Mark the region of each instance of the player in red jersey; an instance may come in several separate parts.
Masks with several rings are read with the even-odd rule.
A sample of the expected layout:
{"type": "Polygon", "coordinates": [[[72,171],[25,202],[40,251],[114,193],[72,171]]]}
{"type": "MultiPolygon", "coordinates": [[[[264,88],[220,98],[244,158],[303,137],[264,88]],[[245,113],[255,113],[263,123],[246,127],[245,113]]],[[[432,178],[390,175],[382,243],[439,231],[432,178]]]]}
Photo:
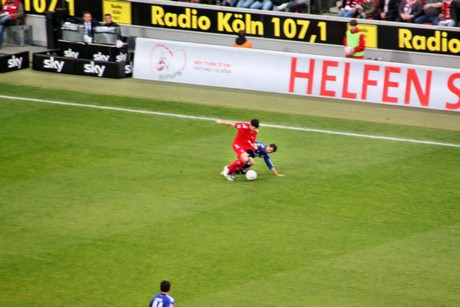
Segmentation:
{"type": "Polygon", "coordinates": [[[249,156],[246,150],[254,150],[258,148],[255,145],[255,141],[258,133],[259,121],[258,119],[252,119],[251,122],[229,122],[220,120],[216,120],[216,123],[234,127],[238,130],[235,138],[233,142],[232,147],[236,154],[237,158],[234,162],[229,165],[224,167],[224,169],[221,173],[227,180],[231,181],[235,180],[232,174],[243,167],[249,160],[249,156]]]}

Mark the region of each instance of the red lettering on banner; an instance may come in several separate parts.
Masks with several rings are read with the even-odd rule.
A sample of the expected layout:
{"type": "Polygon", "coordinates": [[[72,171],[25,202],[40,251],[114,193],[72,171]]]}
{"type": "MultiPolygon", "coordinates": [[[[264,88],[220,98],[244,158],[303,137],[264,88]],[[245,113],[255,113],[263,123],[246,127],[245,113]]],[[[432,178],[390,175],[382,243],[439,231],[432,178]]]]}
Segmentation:
{"type": "Polygon", "coordinates": [[[460,88],[456,86],[454,82],[455,82],[456,79],[460,79],[460,73],[455,73],[450,76],[448,80],[448,87],[450,91],[456,95],[457,95],[457,102],[455,103],[446,102],[446,109],[451,110],[456,110],[460,108],[460,88]]]}
{"type": "Polygon", "coordinates": [[[338,67],[339,63],[336,61],[323,60],[323,64],[322,71],[322,75],[320,91],[320,95],[323,96],[334,97],[336,96],[336,92],[331,90],[326,90],[326,85],[327,81],[336,81],[337,77],[336,75],[328,75],[328,68],[331,67],[338,67]]]}
{"type": "Polygon", "coordinates": [[[397,97],[395,97],[389,96],[389,88],[398,88],[400,82],[390,81],[390,77],[391,73],[400,73],[402,68],[389,66],[385,68],[384,80],[383,87],[382,102],[395,103],[399,102],[397,97]]]}
{"type": "Polygon", "coordinates": [[[297,57],[292,57],[291,60],[290,83],[289,81],[289,92],[294,92],[295,83],[295,79],[298,78],[303,78],[308,80],[308,84],[306,90],[306,94],[311,94],[312,92],[313,85],[314,69],[315,61],[314,59],[310,59],[309,64],[310,71],[308,72],[300,72],[296,70],[297,66],[297,57]]]}
{"type": "Polygon", "coordinates": [[[415,69],[408,69],[407,74],[405,97],[404,104],[410,104],[410,96],[411,84],[413,84],[420,102],[420,106],[429,107],[429,100],[431,85],[432,71],[427,70],[427,74],[425,87],[426,91],[423,94],[423,90],[415,69]]]}
{"type": "Polygon", "coordinates": [[[344,76],[344,80],[342,90],[342,98],[356,99],[357,97],[357,93],[353,93],[348,91],[349,82],[350,76],[350,64],[351,63],[347,62],[345,64],[344,76]]]}
{"type": "Polygon", "coordinates": [[[380,69],[381,68],[377,65],[365,64],[364,67],[364,74],[363,79],[362,94],[361,99],[364,100],[368,99],[367,98],[367,92],[368,86],[374,86],[378,85],[377,80],[373,80],[369,79],[369,72],[372,71],[379,71],[380,69]]]}

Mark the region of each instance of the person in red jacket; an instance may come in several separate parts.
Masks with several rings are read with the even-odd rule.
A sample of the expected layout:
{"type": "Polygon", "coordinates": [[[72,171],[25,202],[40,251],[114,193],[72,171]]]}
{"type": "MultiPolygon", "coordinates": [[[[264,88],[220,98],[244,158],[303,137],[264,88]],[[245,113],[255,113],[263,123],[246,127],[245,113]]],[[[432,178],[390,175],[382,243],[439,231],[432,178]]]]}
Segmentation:
{"type": "Polygon", "coordinates": [[[360,31],[357,26],[358,25],[357,20],[354,19],[350,21],[350,25],[349,29],[346,33],[343,40],[345,54],[347,58],[351,58],[364,59],[365,41],[364,35],[360,31]]]}
{"type": "Polygon", "coordinates": [[[0,49],[2,46],[3,38],[3,34],[5,27],[15,25],[17,24],[19,19],[23,18],[24,14],[24,10],[23,5],[19,0],[8,0],[2,8],[0,16],[0,49]]]}
{"type": "Polygon", "coordinates": [[[443,0],[441,9],[441,13],[439,15],[440,22],[437,25],[444,26],[454,27],[456,23],[454,19],[453,20],[452,7],[453,1],[451,0],[443,0]]]}

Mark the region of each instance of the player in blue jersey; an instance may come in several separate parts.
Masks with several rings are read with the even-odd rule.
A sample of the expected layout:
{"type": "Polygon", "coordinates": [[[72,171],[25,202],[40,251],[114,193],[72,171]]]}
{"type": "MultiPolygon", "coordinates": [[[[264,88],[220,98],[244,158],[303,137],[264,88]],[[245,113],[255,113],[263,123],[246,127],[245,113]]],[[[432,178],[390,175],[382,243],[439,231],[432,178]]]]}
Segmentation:
{"type": "Polygon", "coordinates": [[[254,164],[254,158],[256,157],[263,158],[267,166],[275,176],[285,176],[282,174],[278,173],[270,159],[270,154],[276,152],[278,147],[274,144],[267,145],[261,142],[255,142],[254,145],[257,146],[257,150],[251,151],[253,150],[248,150],[247,152],[250,158],[249,157],[249,162],[244,165],[242,170],[241,170],[237,173],[244,174],[245,174],[248,169],[254,164]]]}
{"type": "Polygon", "coordinates": [[[174,307],[174,300],[175,299],[168,295],[171,287],[171,283],[167,280],[163,280],[160,284],[160,288],[161,292],[153,297],[149,305],[149,307],[174,307]]]}

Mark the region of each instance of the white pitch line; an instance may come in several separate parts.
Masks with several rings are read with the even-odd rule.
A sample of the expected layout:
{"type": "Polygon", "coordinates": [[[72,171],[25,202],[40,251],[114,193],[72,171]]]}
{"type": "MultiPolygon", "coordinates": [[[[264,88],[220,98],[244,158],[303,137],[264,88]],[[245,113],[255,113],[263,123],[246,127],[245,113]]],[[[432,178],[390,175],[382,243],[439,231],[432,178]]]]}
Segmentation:
{"type": "MultiPolygon", "coordinates": [[[[125,112],[143,114],[163,116],[187,119],[201,120],[206,121],[215,121],[216,118],[193,116],[181,114],[158,112],[154,111],[140,110],[117,107],[103,106],[59,101],[22,97],[0,95],[0,98],[14,100],[60,105],[107,110],[125,112]]],[[[430,145],[449,147],[455,147],[460,148],[460,144],[448,143],[425,140],[420,140],[401,138],[353,133],[337,131],[317,129],[268,124],[262,124],[260,126],[278,129],[309,132],[354,137],[373,139],[379,140],[392,141],[430,145]]]]}
{"type": "Polygon", "coordinates": [[[263,127],[279,128],[279,129],[303,131],[320,133],[336,135],[340,135],[354,137],[374,139],[381,140],[394,141],[412,143],[420,144],[433,145],[448,147],[456,147],[460,148],[460,144],[446,143],[427,140],[419,140],[402,138],[371,135],[354,133],[326,130],[310,128],[301,128],[295,127],[266,124],[263,127]]]}

